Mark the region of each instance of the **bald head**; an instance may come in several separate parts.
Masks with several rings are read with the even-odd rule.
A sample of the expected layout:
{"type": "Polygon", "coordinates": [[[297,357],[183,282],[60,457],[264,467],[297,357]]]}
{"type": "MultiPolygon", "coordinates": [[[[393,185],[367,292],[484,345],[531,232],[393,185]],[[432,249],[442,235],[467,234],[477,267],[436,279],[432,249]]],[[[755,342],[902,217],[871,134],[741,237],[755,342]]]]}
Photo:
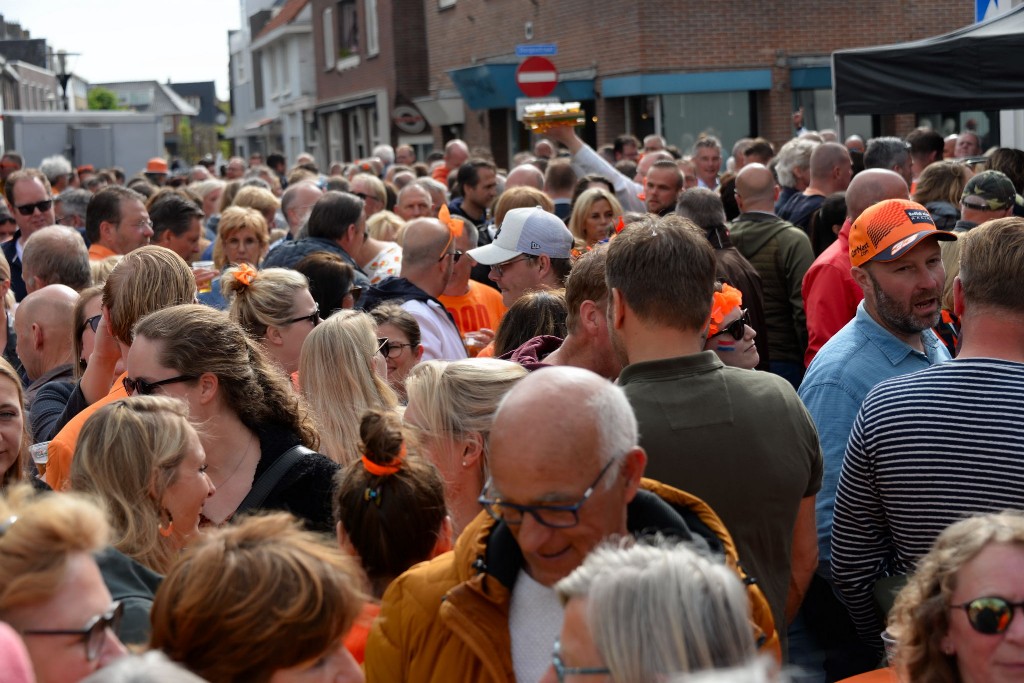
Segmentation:
{"type": "Polygon", "coordinates": [[[886,199],[909,199],[909,189],[906,182],[902,176],[893,171],[885,169],[874,168],[864,170],[857,174],[850,183],[846,194],[847,212],[848,217],[854,220],[869,207],[886,199]]]}
{"type": "Polygon", "coordinates": [[[76,291],[64,285],[56,284],[43,287],[28,295],[23,299],[16,312],[15,327],[17,337],[17,352],[24,365],[29,378],[34,380],[58,365],[68,362],[72,353],[72,341],[74,321],[74,308],[79,296],[76,291]]]}
{"type": "Polygon", "coordinates": [[[850,179],[851,172],[851,158],[848,150],[845,146],[835,142],[828,142],[818,145],[811,153],[810,164],[811,184],[828,193],[845,190],[850,179]]]}
{"type": "Polygon", "coordinates": [[[655,150],[644,154],[637,166],[637,171],[636,178],[638,182],[642,182],[650,169],[657,161],[663,160],[674,161],[674,159],[669,152],[662,150],[655,150]]]}
{"type": "Polygon", "coordinates": [[[737,199],[743,211],[772,211],[776,196],[777,185],[774,176],[767,167],[759,163],[750,163],[743,166],[736,178],[736,189],[737,199]]]}
{"type": "Polygon", "coordinates": [[[450,240],[449,228],[435,218],[419,218],[407,224],[403,239],[403,276],[406,276],[406,269],[434,265],[450,240]]]}
{"type": "Polygon", "coordinates": [[[505,185],[506,189],[519,186],[527,186],[543,191],[544,185],[544,174],[533,164],[528,163],[515,167],[508,175],[505,185]]]}
{"type": "Polygon", "coordinates": [[[459,139],[455,139],[448,142],[445,147],[444,156],[445,166],[450,169],[457,168],[467,161],[469,157],[469,149],[465,142],[459,139]]]}

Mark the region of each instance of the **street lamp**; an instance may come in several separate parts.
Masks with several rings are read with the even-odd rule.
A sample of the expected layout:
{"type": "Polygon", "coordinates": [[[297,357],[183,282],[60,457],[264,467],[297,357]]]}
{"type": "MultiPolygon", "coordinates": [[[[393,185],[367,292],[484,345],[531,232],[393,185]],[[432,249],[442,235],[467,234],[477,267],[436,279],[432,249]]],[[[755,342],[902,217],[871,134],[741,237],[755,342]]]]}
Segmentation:
{"type": "Polygon", "coordinates": [[[57,71],[56,76],[61,87],[63,108],[65,111],[69,111],[69,102],[67,92],[67,87],[72,75],[67,69],[67,58],[73,56],[77,56],[77,53],[68,53],[62,49],[56,52],[57,66],[57,71]]]}

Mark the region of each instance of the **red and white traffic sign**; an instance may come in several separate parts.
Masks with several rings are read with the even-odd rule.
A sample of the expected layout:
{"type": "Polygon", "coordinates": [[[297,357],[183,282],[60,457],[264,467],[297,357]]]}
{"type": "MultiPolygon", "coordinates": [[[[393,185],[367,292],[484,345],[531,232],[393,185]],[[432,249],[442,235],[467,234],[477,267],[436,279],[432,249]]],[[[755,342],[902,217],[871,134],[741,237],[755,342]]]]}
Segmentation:
{"type": "Polygon", "coordinates": [[[516,82],[521,91],[528,97],[544,97],[552,93],[557,84],[557,70],[554,64],[547,58],[538,56],[531,56],[524,60],[518,67],[516,71],[516,82]]]}

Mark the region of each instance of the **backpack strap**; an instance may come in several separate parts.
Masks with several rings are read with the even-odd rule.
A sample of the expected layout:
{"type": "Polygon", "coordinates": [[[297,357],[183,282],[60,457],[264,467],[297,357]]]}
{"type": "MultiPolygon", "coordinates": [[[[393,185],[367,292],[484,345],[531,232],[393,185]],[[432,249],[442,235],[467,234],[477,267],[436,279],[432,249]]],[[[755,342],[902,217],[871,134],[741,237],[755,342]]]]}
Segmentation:
{"type": "Polygon", "coordinates": [[[281,480],[287,471],[304,456],[315,453],[310,449],[298,444],[282,454],[254,483],[250,490],[233,514],[234,516],[247,511],[260,508],[272,490],[281,480]]]}

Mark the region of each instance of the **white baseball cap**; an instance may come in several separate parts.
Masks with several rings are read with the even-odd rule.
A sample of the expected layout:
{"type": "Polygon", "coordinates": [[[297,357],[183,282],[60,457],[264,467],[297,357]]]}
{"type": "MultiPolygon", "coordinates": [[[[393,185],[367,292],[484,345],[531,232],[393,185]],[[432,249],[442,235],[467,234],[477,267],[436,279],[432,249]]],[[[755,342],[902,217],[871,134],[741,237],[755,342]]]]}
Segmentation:
{"type": "Polygon", "coordinates": [[[506,262],[524,253],[533,256],[546,255],[551,258],[566,259],[570,258],[573,241],[572,235],[561,219],[539,207],[513,209],[507,212],[493,243],[467,251],[468,255],[478,263],[489,266],[506,262]]]}

